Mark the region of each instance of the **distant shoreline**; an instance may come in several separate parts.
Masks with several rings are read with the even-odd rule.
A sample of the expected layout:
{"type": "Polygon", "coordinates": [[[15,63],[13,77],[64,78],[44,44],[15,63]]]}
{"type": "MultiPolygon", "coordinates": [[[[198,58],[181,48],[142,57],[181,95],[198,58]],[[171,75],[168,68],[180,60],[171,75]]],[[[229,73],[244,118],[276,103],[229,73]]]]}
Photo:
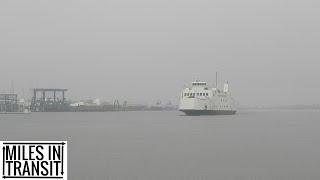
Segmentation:
{"type": "Polygon", "coordinates": [[[320,105],[284,105],[282,106],[271,106],[267,107],[269,106],[255,107],[239,107],[240,111],[242,109],[246,110],[250,109],[257,110],[320,110],[320,105]]]}

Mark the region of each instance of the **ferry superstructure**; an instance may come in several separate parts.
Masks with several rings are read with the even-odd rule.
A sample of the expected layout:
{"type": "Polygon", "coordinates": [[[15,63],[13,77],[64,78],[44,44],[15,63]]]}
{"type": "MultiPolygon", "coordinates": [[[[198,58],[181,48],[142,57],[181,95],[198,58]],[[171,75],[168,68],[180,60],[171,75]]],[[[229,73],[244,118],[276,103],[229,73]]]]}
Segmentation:
{"type": "Polygon", "coordinates": [[[218,89],[217,87],[212,87],[214,88],[209,87],[207,82],[197,81],[192,82],[191,86],[187,87],[183,90],[181,94],[180,101],[179,110],[183,112],[187,115],[232,115],[236,113],[235,101],[231,94],[229,90],[229,86],[228,82],[224,83],[223,91],[218,89]]]}

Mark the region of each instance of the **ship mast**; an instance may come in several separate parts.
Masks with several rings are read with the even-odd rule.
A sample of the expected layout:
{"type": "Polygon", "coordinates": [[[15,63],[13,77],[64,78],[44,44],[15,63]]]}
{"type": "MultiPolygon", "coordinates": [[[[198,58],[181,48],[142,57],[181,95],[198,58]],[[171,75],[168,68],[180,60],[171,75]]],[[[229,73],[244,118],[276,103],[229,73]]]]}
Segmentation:
{"type": "Polygon", "coordinates": [[[218,72],[216,72],[216,90],[218,87],[218,72]]]}

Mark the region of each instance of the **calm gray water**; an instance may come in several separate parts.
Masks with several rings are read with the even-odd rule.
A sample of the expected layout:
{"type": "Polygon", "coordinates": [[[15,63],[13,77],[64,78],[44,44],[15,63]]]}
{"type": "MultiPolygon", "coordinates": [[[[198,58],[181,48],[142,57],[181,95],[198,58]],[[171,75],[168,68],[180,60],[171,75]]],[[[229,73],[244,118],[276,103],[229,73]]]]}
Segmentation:
{"type": "Polygon", "coordinates": [[[234,116],[197,116],[193,117],[183,116],[178,112],[141,112],[77,113],[34,113],[30,115],[0,115],[0,136],[2,140],[68,140],[68,154],[69,158],[68,171],[69,180],[127,180],[131,179],[142,180],[211,180],[215,179],[220,180],[314,180],[320,179],[320,111],[243,111],[234,116]]]}

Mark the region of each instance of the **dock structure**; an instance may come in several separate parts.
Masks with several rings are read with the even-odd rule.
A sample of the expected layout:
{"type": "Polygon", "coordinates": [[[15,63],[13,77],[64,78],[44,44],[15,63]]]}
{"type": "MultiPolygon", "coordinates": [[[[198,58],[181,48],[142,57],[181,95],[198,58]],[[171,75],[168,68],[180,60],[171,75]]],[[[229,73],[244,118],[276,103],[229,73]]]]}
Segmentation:
{"type": "Polygon", "coordinates": [[[60,112],[69,111],[69,105],[66,101],[65,95],[68,90],[68,89],[47,88],[46,88],[37,88],[33,89],[33,96],[31,102],[31,111],[36,112],[60,112]]]}
{"type": "Polygon", "coordinates": [[[0,94],[0,111],[1,113],[10,112],[18,112],[23,110],[23,105],[20,105],[18,102],[18,95],[16,94],[0,94]]]}

